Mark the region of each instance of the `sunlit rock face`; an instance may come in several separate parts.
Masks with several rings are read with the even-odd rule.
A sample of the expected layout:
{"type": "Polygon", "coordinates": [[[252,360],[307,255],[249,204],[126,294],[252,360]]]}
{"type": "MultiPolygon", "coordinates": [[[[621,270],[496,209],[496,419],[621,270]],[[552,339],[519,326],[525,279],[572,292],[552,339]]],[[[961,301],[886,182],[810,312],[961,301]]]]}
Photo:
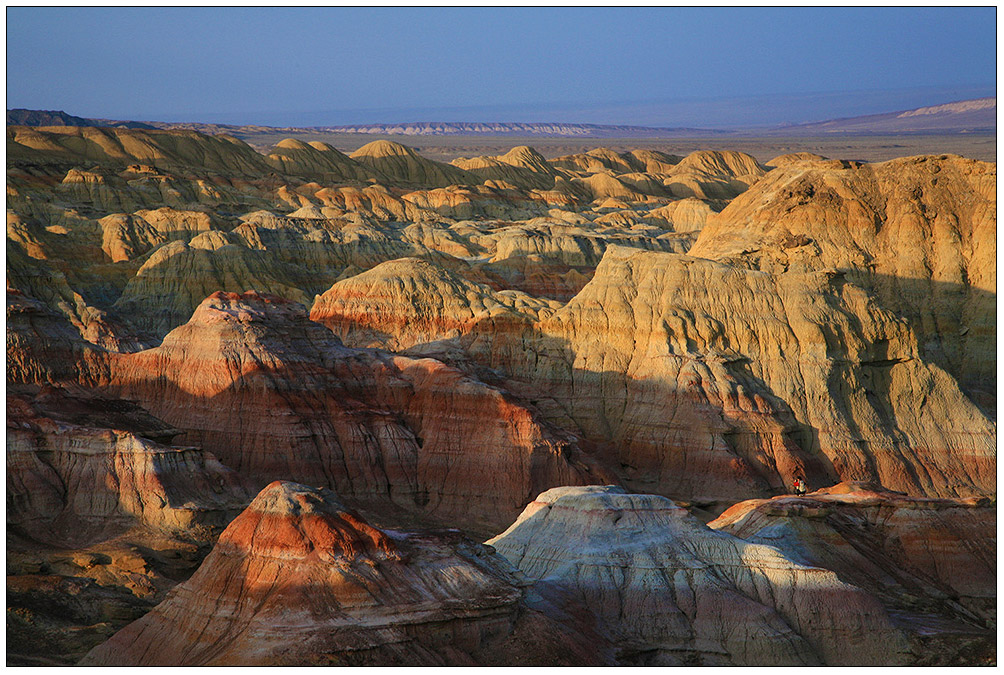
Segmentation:
{"type": "Polygon", "coordinates": [[[194,577],[177,587],[166,601],[89,653],[81,665],[182,666],[207,665],[602,665],[602,642],[566,628],[525,605],[520,579],[503,559],[455,532],[415,534],[379,530],[345,507],[331,491],[278,481],[267,486],[223,534],[194,577]]]}
{"type": "Polygon", "coordinates": [[[923,359],[916,335],[902,318],[881,308],[869,294],[833,271],[772,274],[685,256],[617,248],[608,249],[592,281],[564,307],[526,328],[520,343],[506,338],[496,350],[491,322],[470,337],[470,351],[530,390],[547,393],[551,405],[539,404],[552,420],[612,449],[630,486],[688,500],[722,502],[786,489],[797,474],[807,476],[815,485],[850,480],[873,480],[895,489],[933,496],[991,494],[995,489],[995,426],[960,390],[951,375],[923,359]]]}
{"type": "Polygon", "coordinates": [[[353,152],[349,157],[361,165],[379,172],[392,180],[408,184],[418,184],[430,187],[444,187],[450,185],[475,184],[480,182],[460,168],[427,159],[421,156],[413,150],[400,144],[389,141],[374,141],[353,152]]]}
{"type": "Polygon", "coordinates": [[[202,449],[167,446],[148,436],[172,436],[178,433],[137,409],[132,419],[122,413],[108,414],[110,426],[97,426],[103,408],[122,408],[106,400],[69,401],[57,390],[35,396],[9,396],[7,402],[7,527],[25,537],[54,546],[81,546],[114,536],[136,526],[188,535],[223,527],[243,508],[249,498],[236,474],[202,449]],[[84,427],[66,419],[66,410],[78,408],[77,418],[91,422],[84,427]],[[58,410],[56,419],[45,408],[58,410]],[[120,428],[137,425],[133,432],[120,428]]]}
{"type": "MultiPolygon", "coordinates": [[[[323,143],[288,139],[262,152],[235,138],[179,130],[9,127],[7,134],[8,585],[17,659],[72,663],[191,575],[222,530],[257,491],[279,479],[325,487],[381,528],[456,527],[481,537],[504,530],[541,493],[557,486],[615,483],[639,495],[608,493],[581,513],[624,513],[619,525],[658,513],[658,526],[630,530],[659,542],[661,579],[629,533],[602,534],[603,549],[624,551],[593,586],[619,590],[576,594],[549,579],[585,576],[547,568],[548,556],[578,553],[557,543],[571,528],[538,539],[541,580],[501,613],[518,619],[478,619],[478,635],[448,628],[461,644],[423,627],[427,664],[492,663],[487,653],[506,654],[507,663],[592,663],[590,653],[546,651],[565,642],[518,603],[589,637],[607,663],[845,663],[974,664],[993,662],[995,538],[996,452],[996,165],[949,156],[922,156],[868,165],[793,152],[763,165],[743,153],[589,150],[550,160],[529,147],[486,151],[464,145],[469,158],[437,163],[402,145],[379,140],[347,156],[323,143]],[[708,532],[655,494],[684,507],[748,542],[708,532]],[[796,501],[788,495],[796,476],[832,489],[796,501]],[[645,623],[611,612],[622,596],[646,618],[645,623]],[[504,633],[513,650],[478,651],[504,633]],[[732,608],[745,622],[724,633],[732,608]],[[848,631],[839,641],[824,623],[848,631]]],[[[453,560],[453,537],[415,535],[413,558],[453,560]]],[[[366,634],[384,663],[405,663],[417,653],[366,634]]],[[[391,560],[391,552],[350,547],[345,560],[391,560]]],[[[369,658],[337,642],[331,662],[369,658]]]]}
{"type": "Polygon", "coordinates": [[[773,547],[754,544],[712,530],[667,499],[658,496],[627,494],[622,488],[590,486],[551,489],[537,497],[510,528],[488,542],[539,586],[578,600],[597,617],[602,627],[612,635],[622,665],[893,665],[909,662],[905,640],[879,601],[861,589],[843,582],[830,570],[800,564],[773,547]]]}
{"type": "Polygon", "coordinates": [[[259,487],[276,476],[335,488],[343,495],[367,501],[382,501],[425,512],[441,519],[468,518],[470,524],[505,525],[540,488],[584,481],[593,474],[572,437],[555,429],[508,395],[440,362],[345,348],[323,325],[309,321],[303,306],[269,295],[216,293],[205,300],[187,324],[171,332],[159,347],[116,358],[104,389],[111,395],[137,401],[162,420],[186,432],[182,439],[212,453],[259,487]]]}
{"type": "Polygon", "coordinates": [[[882,305],[905,316],[921,340],[922,355],[958,378],[964,389],[989,411],[996,407],[996,165],[947,155],[903,158],[876,164],[834,161],[804,161],[792,163],[771,172],[709,220],[691,254],[773,272],[830,269],[845,271],[850,280],[873,293],[882,305]]]}

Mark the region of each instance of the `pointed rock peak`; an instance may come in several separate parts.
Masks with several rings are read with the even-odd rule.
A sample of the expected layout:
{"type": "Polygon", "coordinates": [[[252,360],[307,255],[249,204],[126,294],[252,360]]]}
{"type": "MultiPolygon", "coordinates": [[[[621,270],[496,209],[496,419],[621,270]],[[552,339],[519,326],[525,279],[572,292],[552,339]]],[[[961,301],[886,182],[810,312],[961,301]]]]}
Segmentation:
{"type": "Polygon", "coordinates": [[[275,481],[264,488],[241,515],[236,518],[220,536],[219,545],[236,548],[249,554],[277,558],[300,558],[315,556],[328,561],[339,559],[353,560],[359,557],[395,557],[396,546],[383,531],[369,525],[362,517],[345,507],[333,491],[322,488],[313,488],[287,481],[275,481]]]}
{"type": "Polygon", "coordinates": [[[306,144],[308,145],[316,150],[323,152],[333,152],[341,155],[342,153],[335,148],[329,144],[321,141],[312,141],[306,144]]]}
{"type": "Polygon", "coordinates": [[[595,157],[618,160],[616,161],[624,161],[620,154],[613,150],[605,147],[601,147],[599,148],[591,149],[585,154],[595,157]]]}
{"type": "Polygon", "coordinates": [[[279,148],[295,150],[309,150],[311,146],[299,140],[291,138],[287,138],[280,141],[275,147],[279,148]]]}
{"type": "Polygon", "coordinates": [[[361,147],[354,152],[350,154],[350,157],[366,157],[375,158],[397,156],[416,156],[416,152],[411,148],[395,142],[384,140],[378,140],[367,144],[361,147]]]}
{"type": "Polygon", "coordinates": [[[546,165],[547,161],[546,158],[533,148],[528,146],[518,146],[513,148],[499,159],[507,163],[528,166],[546,165]]]}

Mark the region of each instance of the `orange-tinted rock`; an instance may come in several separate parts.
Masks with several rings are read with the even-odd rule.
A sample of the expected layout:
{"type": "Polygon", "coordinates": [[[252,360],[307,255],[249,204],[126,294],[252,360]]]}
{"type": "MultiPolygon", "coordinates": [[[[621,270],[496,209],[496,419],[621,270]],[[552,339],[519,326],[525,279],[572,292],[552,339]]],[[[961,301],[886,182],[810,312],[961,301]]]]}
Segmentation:
{"type": "Polygon", "coordinates": [[[365,501],[385,500],[441,518],[463,517],[472,525],[506,523],[535,493],[551,485],[582,482],[591,472],[581,462],[575,440],[556,431],[506,394],[431,359],[418,360],[345,348],[324,326],[308,321],[304,307],[277,298],[217,293],[203,301],[188,323],[169,333],[159,347],[114,359],[106,391],[138,402],[163,421],[187,431],[184,440],[212,452],[226,464],[260,485],[277,477],[333,487],[345,496],[365,501]]]}
{"type": "Polygon", "coordinates": [[[602,664],[596,640],[575,633],[526,606],[512,569],[487,549],[455,534],[409,534],[377,530],[341,504],[333,492],[277,481],[267,486],[240,516],[231,523],[196,574],[173,592],[169,599],[89,653],[81,665],[182,666],[209,665],[387,665],[602,664]],[[544,646],[535,650],[528,634],[536,633],[544,646]]]}
{"type": "Polygon", "coordinates": [[[561,305],[514,291],[496,292],[431,263],[411,257],[388,262],[337,283],[316,299],[311,311],[310,319],[328,327],[350,346],[375,347],[397,351],[466,334],[483,318],[501,312],[510,311],[526,315],[535,321],[541,312],[552,312],[561,305]]]}

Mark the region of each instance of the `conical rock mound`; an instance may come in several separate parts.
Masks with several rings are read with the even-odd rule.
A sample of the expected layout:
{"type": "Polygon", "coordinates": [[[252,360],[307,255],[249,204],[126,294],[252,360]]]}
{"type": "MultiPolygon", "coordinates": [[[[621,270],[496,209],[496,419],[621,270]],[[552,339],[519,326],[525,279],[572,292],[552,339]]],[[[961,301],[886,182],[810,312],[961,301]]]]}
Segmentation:
{"type": "Polygon", "coordinates": [[[220,537],[218,543],[192,578],[175,589],[166,601],[87,654],[81,665],[181,666],[214,665],[484,665],[507,663],[596,663],[583,639],[524,605],[516,577],[504,561],[455,533],[413,535],[379,530],[342,505],[333,492],[278,480],[266,487],[220,537]],[[530,635],[546,644],[546,651],[534,653],[535,644],[519,644],[530,635]]]}
{"type": "Polygon", "coordinates": [[[445,187],[451,185],[477,184],[482,182],[468,173],[456,167],[424,158],[412,149],[397,143],[382,140],[369,143],[353,152],[349,157],[365,166],[373,169],[388,177],[392,181],[409,184],[416,184],[426,187],[445,187]]]}

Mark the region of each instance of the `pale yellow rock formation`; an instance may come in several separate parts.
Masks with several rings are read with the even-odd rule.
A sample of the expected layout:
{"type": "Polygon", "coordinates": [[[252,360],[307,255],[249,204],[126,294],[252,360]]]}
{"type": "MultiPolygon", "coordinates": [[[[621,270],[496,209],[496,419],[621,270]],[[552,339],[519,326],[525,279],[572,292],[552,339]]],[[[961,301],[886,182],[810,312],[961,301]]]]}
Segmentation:
{"type": "Polygon", "coordinates": [[[698,232],[704,227],[708,219],[715,211],[704,201],[694,198],[685,198],[651,210],[647,213],[647,219],[664,225],[675,232],[698,232]]]}
{"type": "Polygon", "coordinates": [[[471,336],[479,358],[554,400],[554,408],[540,404],[551,419],[611,448],[629,486],[692,500],[715,502],[780,489],[798,472],[818,484],[843,480],[873,480],[894,489],[931,496],[991,495],[995,489],[995,427],[961,392],[951,376],[922,358],[916,335],[904,320],[880,307],[865,291],[833,272],[773,275],[678,255],[609,247],[592,281],[562,309],[538,324],[524,340],[525,354],[492,354],[490,327],[471,336]]]}
{"type": "Polygon", "coordinates": [[[806,152],[794,152],[780,155],[768,161],[764,166],[768,168],[781,168],[793,163],[805,161],[818,161],[827,160],[828,158],[814,153],[806,152]]]}
{"type": "Polygon", "coordinates": [[[882,305],[907,317],[922,343],[921,355],[949,370],[982,406],[990,410],[996,398],[996,165],[950,156],[904,158],[878,164],[843,162],[801,162],[774,170],[720,213],[710,218],[691,254],[773,272],[830,269],[846,270],[850,280],[874,293],[882,305]]]}
{"type": "Polygon", "coordinates": [[[50,161],[93,162],[108,162],[122,164],[143,164],[155,167],[193,167],[217,173],[227,174],[264,175],[272,169],[265,159],[244,142],[229,136],[211,136],[192,131],[178,130],[140,130],[100,127],[58,127],[29,129],[24,127],[7,127],[8,152],[11,157],[30,159],[46,158],[50,161]]]}
{"type": "Polygon", "coordinates": [[[564,174],[557,170],[541,155],[535,150],[527,146],[517,146],[504,155],[455,159],[452,164],[486,181],[503,181],[512,186],[530,189],[552,189],[555,184],[555,178],[564,174]]]}
{"type": "Polygon", "coordinates": [[[365,181],[372,178],[379,179],[384,178],[378,171],[362,166],[327,143],[317,141],[308,143],[293,139],[284,139],[278,143],[266,157],[268,162],[287,175],[300,176],[325,182],[365,181]]]}
{"type": "Polygon", "coordinates": [[[664,184],[673,195],[680,198],[693,197],[700,199],[731,199],[743,192],[765,174],[766,170],[751,156],[744,153],[725,151],[698,151],[690,154],[673,167],[664,179],[664,184]]]}
{"type": "Polygon", "coordinates": [[[190,242],[176,241],[168,243],[155,250],[129,282],[113,307],[119,313],[130,317],[133,324],[158,336],[162,336],[191,317],[193,311],[206,297],[217,291],[243,292],[251,290],[279,295],[308,305],[310,299],[297,287],[277,262],[262,252],[243,245],[235,235],[211,231],[197,236],[190,242]]]}
{"type": "Polygon", "coordinates": [[[397,143],[382,140],[369,143],[349,155],[351,159],[386,176],[392,180],[404,183],[415,184],[431,187],[445,187],[451,185],[476,185],[482,181],[459,168],[424,158],[412,149],[397,143]]]}

